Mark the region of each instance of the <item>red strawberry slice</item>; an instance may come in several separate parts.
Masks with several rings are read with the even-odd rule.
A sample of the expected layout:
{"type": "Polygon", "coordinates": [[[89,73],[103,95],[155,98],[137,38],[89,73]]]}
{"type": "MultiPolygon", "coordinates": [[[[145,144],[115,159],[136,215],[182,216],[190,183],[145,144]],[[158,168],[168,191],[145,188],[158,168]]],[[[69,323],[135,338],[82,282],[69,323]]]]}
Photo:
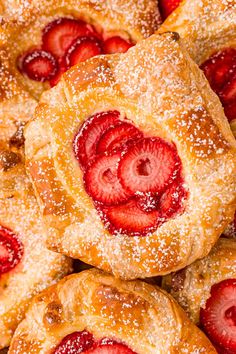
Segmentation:
{"type": "Polygon", "coordinates": [[[103,214],[103,218],[105,222],[108,222],[109,227],[109,231],[114,234],[120,233],[123,234],[127,234],[130,236],[144,236],[154,231],[157,227],[159,223],[159,212],[155,210],[151,212],[144,212],[139,208],[137,200],[134,198],[124,204],[108,207],[103,207],[101,210],[103,214]]]}
{"type": "Polygon", "coordinates": [[[151,193],[146,193],[138,196],[137,197],[137,202],[138,206],[142,211],[146,212],[150,212],[154,210],[158,210],[159,208],[160,198],[158,195],[151,193]]]}
{"type": "Polygon", "coordinates": [[[225,114],[229,121],[235,119],[236,115],[236,53],[236,49],[229,48],[215,54],[202,65],[201,67],[205,74],[212,88],[219,96],[221,100],[225,110],[225,114]]]}
{"type": "Polygon", "coordinates": [[[201,65],[201,69],[202,69],[210,84],[213,90],[218,94],[219,94],[222,88],[230,79],[235,71],[236,67],[236,50],[232,48],[228,48],[223,51],[218,52],[209,58],[206,62],[201,65]]]}
{"type": "Polygon", "coordinates": [[[59,82],[62,76],[66,71],[67,70],[66,65],[64,59],[59,58],[61,59],[58,60],[59,64],[59,68],[57,73],[50,81],[50,86],[53,87],[59,82]]]}
{"type": "Polygon", "coordinates": [[[159,0],[159,4],[160,10],[162,17],[163,21],[164,20],[178,7],[182,0],[159,0]]]}
{"type": "Polygon", "coordinates": [[[149,192],[158,193],[165,189],[176,176],[179,172],[180,166],[180,161],[177,154],[176,148],[172,145],[159,138],[144,138],[128,148],[127,152],[122,157],[119,166],[118,175],[124,188],[128,190],[132,193],[142,192],[143,193],[149,192]]]}
{"type": "Polygon", "coordinates": [[[92,35],[96,36],[96,32],[94,28],[90,25],[83,21],[69,18],[59,18],[50,23],[44,28],[42,37],[43,45],[43,49],[50,52],[57,57],[62,57],[70,47],[75,40],[80,37],[92,35]]]}
{"type": "Polygon", "coordinates": [[[201,322],[203,326],[205,331],[211,340],[218,345],[223,348],[236,353],[236,279],[227,279],[213,286],[211,290],[211,297],[207,300],[205,309],[202,308],[200,314],[201,322]]]}
{"type": "Polygon", "coordinates": [[[112,205],[120,203],[126,201],[131,195],[125,191],[120,182],[117,175],[117,171],[120,158],[120,152],[111,156],[107,156],[105,155],[97,158],[95,162],[88,168],[84,176],[85,187],[87,192],[94,200],[102,203],[108,205],[112,205]]]}
{"type": "Polygon", "coordinates": [[[81,127],[78,133],[76,134],[73,145],[75,155],[79,162],[82,168],[86,168],[88,164],[92,162],[96,155],[97,145],[103,133],[109,128],[119,123],[120,113],[117,111],[108,111],[104,112],[98,113],[94,115],[87,119],[81,127]]]}
{"type": "Polygon", "coordinates": [[[27,54],[26,54],[22,61],[22,65],[21,69],[30,79],[42,82],[44,82],[51,79],[57,74],[58,70],[58,64],[55,58],[49,53],[45,51],[41,50],[35,50],[31,52],[27,54]]]}
{"type": "Polygon", "coordinates": [[[97,55],[102,54],[103,50],[102,48],[102,44],[100,40],[94,37],[89,36],[91,37],[86,36],[88,37],[81,37],[76,40],[71,46],[68,50],[65,56],[65,61],[68,68],[86,60],[97,55]]]}
{"type": "Polygon", "coordinates": [[[165,218],[169,218],[178,212],[182,209],[184,199],[187,197],[187,194],[184,188],[183,189],[182,181],[183,180],[179,179],[172,184],[170,186],[164,193],[160,199],[159,209],[161,212],[163,217],[165,218]]]}
{"type": "Polygon", "coordinates": [[[125,53],[130,47],[134,46],[134,44],[129,42],[122,38],[118,36],[113,36],[115,37],[111,37],[104,42],[104,51],[106,54],[125,53]]]}
{"type": "Polygon", "coordinates": [[[235,119],[236,119],[236,101],[234,102],[232,102],[228,104],[224,105],[224,108],[225,114],[229,122],[230,122],[235,119]]]}
{"type": "Polygon", "coordinates": [[[102,136],[98,144],[97,148],[97,152],[101,154],[107,152],[117,151],[124,148],[124,147],[128,142],[141,139],[143,136],[142,132],[132,124],[125,122],[124,122],[120,124],[107,130],[102,136]]]}
{"type": "Polygon", "coordinates": [[[75,332],[70,334],[66,336],[56,348],[53,353],[54,354],[61,354],[78,353],[76,354],[87,352],[94,344],[94,342],[93,335],[85,330],[81,332],[75,332]]]}
{"type": "Polygon", "coordinates": [[[232,75],[231,79],[227,82],[222,91],[220,95],[221,101],[222,99],[223,104],[229,104],[230,102],[235,103],[236,101],[236,69],[234,75],[232,75]]]}
{"type": "Polygon", "coordinates": [[[113,343],[111,344],[101,344],[92,349],[83,354],[135,354],[135,352],[130,349],[125,345],[120,343],[113,343]]]}
{"type": "Polygon", "coordinates": [[[21,260],[24,252],[23,245],[19,239],[13,232],[8,229],[4,227],[0,226],[0,275],[8,272],[17,266],[21,260]]]}

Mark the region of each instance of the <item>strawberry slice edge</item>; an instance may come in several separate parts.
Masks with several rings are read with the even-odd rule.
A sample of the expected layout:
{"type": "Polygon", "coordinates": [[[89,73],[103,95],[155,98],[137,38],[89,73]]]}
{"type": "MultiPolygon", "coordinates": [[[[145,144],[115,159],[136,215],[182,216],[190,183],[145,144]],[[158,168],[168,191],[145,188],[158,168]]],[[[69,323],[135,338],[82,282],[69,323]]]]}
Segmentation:
{"type": "Polygon", "coordinates": [[[10,229],[6,228],[7,227],[0,226],[0,275],[6,273],[7,273],[13,269],[19,264],[22,259],[24,252],[24,248],[22,243],[17,235],[13,233],[10,229]]]}
{"type": "Polygon", "coordinates": [[[224,349],[236,351],[236,279],[226,279],[212,286],[211,291],[211,295],[208,299],[206,303],[205,308],[201,308],[200,313],[200,320],[203,327],[206,333],[212,341],[214,343],[220,347],[224,349]]]}

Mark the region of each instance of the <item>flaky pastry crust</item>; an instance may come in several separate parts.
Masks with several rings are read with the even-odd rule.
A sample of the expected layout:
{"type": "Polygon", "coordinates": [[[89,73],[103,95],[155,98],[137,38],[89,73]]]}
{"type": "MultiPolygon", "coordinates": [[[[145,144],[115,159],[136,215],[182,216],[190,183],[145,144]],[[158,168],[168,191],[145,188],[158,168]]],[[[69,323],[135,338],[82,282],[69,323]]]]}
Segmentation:
{"type": "Polygon", "coordinates": [[[25,131],[27,164],[49,232],[48,246],[52,249],[81,260],[127,279],[148,277],[165,274],[182,268],[208,253],[226,226],[233,218],[235,207],[236,167],[235,142],[217,96],[212,92],[207,81],[202,73],[187,54],[176,34],[155,35],[131,48],[126,54],[121,55],[97,57],[73,68],[65,74],[59,85],[44,94],[36,111],[34,121],[29,124],[25,131]],[[96,112],[117,109],[131,120],[143,131],[174,142],[182,161],[185,186],[189,193],[184,212],[169,220],[161,226],[151,235],[144,237],[130,237],[126,235],[111,235],[105,228],[83,186],[82,173],[73,153],[72,144],[74,136],[82,122],[96,112]]]}
{"type": "MultiPolygon", "coordinates": [[[[9,229],[17,234],[24,247],[24,254],[23,258],[17,266],[11,271],[1,275],[0,282],[0,349],[9,345],[12,336],[18,324],[24,317],[25,312],[33,296],[57,281],[62,278],[71,271],[71,263],[66,257],[47,250],[45,243],[45,232],[31,185],[25,174],[24,166],[21,162],[7,171],[0,173],[0,225],[9,229]]],[[[2,154],[2,150],[0,150],[0,155],[2,154]]]]}
{"type": "MultiPolygon", "coordinates": [[[[161,33],[168,31],[175,31],[179,33],[184,42],[190,54],[199,66],[203,63],[215,53],[226,48],[236,48],[236,0],[184,0],[180,5],[167,19],[162,25],[158,31],[161,33]]],[[[236,118],[231,121],[231,128],[236,138],[236,118]]]]}
{"type": "Polygon", "coordinates": [[[9,272],[0,275],[0,349],[9,345],[12,336],[19,322],[23,319],[26,310],[32,297],[40,292],[47,287],[53,284],[71,271],[71,261],[66,257],[50,251],[46,248],[45,242],[46,238],[43,223],[30,181],[26,175],[24,164],[24,155],[22,150],[24,145],[23,128],[24,124],[32,115],[36,102],[25,93],[4,67],[0,65],[0,80],[1,84],[0,89],[0,227],[9,229],[16,234],[23,246],[23,257],[18,265],[9,272]]]}
{"type": "Polygon", "coordinates": [[[236,278],[236,243],[233,239],[220,238],[219,240],[208,256],[192,264],[179,272],[171,274],[163,278],[162,284],[165,289],[171,293],[171,294],[185,310],[194,323],[199,323],[199,318],[200,308],[205,306],[207,300],[210,296],[211,287],[215,284],[227,279],[236,278]]]}
{"type": "Polygon", "coordinates": [[[7,55],[14,76],[23,83],[24,87],[33,97],[38,98],[44,89],[49,89],[49,84],[30,80],[26,75],[22,75],[19,71],[16,64],[19,57],[25,52],[40,45],[42,32],[43,28],[50,22],[59,17],[75,17],[86,21],[96,27],[98,31],[105,30],[107,38],[118,34],[122,37],[136,42],[153,34],[157,28],[160,21],[160,17],[156,0],[71,0],[67,1],[63,0],[33,0],[27,1],[21,0],[13,2],[8,0],[3,1],[4,10],[3,15],[4,22],[2,26],[5,36],[3,47],[7,55]]]}
{"type": "Polygon", "coordinates": [[[191,323],[183,311],[171,297],[161,289],[140,281],[125,282],[117,279],[98,270],[92,269],[76,275],[72,275],[65,278],[56,285],[51,287],[39,295],[35,297],[25,318],[16,331],[8,354],[39,353],[50,353],[60,342],[65,336],[76,331],[81,331],[85,329],[93,334],[96,339],[108,338],[123,342],[138,354],[165,353],[217,353],[203,333],[191,323]]]}

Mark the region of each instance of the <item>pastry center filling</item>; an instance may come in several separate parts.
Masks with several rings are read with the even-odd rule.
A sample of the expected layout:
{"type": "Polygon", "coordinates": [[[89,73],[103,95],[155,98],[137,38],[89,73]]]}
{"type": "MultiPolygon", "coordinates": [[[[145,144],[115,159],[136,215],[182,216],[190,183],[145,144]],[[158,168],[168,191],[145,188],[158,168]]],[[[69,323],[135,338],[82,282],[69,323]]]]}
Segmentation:
{"type": "Polygon", "coordinates": [[[83,354],[108,354],[106,353],[115,354],[137,354],[129,348],[125,344],[109,339],[105,338],[101,340],[97,341],[94,338],[92,334],[85,330],[84,331],[72,333],[66,336],[56,348],[54,354],[80,353],[83,354]]]}
{"type": "Polygon", "coordinates": [[[35,49],[29,51],[20,56],[17,64],[20,71],[32,80],[43,82],[48,81],[52,87],[58,82],[62,74],[72,66],[84,61],[94,56],[101,54],[124,53],[134,44],[130,41],[118,36],[114,36],[107,39],[104,33],[98,33],[95,27],[81,20],[68,18],[58,18],[47,25],[42,32],[42,39],[41,44],[35,49]]]}
{"type": "Polygon", "coordinates": [[[228,48],[224,50],[216,53],[203,64],[201,65],[201,69],[202,69],[210,84],[212,88],[219,97],[224,108],[225,114],[229,121],[229,122],[236,118],[236,49],[228,48]]]}
{"type": "Polygon", "coordinates": [[[17,235],[13,234],[10,230],[1,226],[0,227],[0,275],[8,272],[15,268],[20,262],[23,256],[23,245],[19,239],[17,235]]]}
{"type": "Polygon", "coordinates": [[[161,138],[147,136],[129,120],[120,116],[119,111],[106,111],[91,116],[84,122],[75,136],[73,146],[75,156],[78,161],[83,172],[83,180],[86,191],[93,200],[95,207],[105,226],[113,234],[126,234],[130,236],[144,236],[153,232],[171,217],[183,212],[184,204],[187,194],[183,186],[182,169],[182,164],[175,145],[161,138]]]}
{"type": "Polygon", "coordinates": [[[206,333],[212,341],[214,343],[219,346],[222,350],[229,350],[230,353],[236,351],[236,279],[227,279],[213,286],[211,290],[211,297],[207,300],[205,308],[201,309],[200,316],[201,322],[204,329],[206,333]]]}

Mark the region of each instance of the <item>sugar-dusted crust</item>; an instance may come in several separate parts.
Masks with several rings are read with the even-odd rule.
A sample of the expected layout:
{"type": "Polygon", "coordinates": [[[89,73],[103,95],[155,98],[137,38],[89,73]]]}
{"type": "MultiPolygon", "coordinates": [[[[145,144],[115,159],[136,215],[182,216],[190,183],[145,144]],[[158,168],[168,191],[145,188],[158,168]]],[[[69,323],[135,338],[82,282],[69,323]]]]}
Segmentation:
{"type": "MultiPolygon", "coordinates": [[[[186,46],[194,60],[200,65],[206,61],[211,55],[225,48],[236,48],[236,0],[184,0],[181,4],[167,19],[162,25],[159,30],[160,34],[167,31],[177,31],[184,40],[186,46]]],[[[231,121],[231,128],[236,138],[236,118],[231,121]]]]}
{"type": "MultiPolygon", "coordinates": [[[[13,74],[9,63],[6,59],[6,52],[0,48],[0,127],[1,125],[0,134],[0,141],[7,143],[8,141],[16,131],[20,124],[25,124],[32,116],[35,108],[38,102],[32,98],[29,93],[26,92],[20,82],[16,78],[13,74]]],[[[1,30],[0,32],[0,43],[1,41],[1,30]]]]}
{"type": "Polygon", "coordinates": [[[162,286],[170,292],[179,303],[186,311],[191,319],[196,323],[199,323],[199,317],[200,307],[204,307],[208,298],[210,297],[210,292],[212,285],[216,284],[226,279],[236,278],[236,240],[221,238],[219,240],[208,256],[196,262],[182,270],[176,273],[171,274],[163,278],[162,286]]]}
{"type": "MultiPolygon", "coordinates": [[[[71,268],[70,262],[66,257],[47,250],[45,243],[45,232],[31,185],[25,174],[23,164],[21,163],[4,172],[0,173],[0,225],[9,228],[18,235],[24,247],[24,255],[22,261],[10,272],[1,275],[0,282],[0,349],[9,345],[12,336],[18,324],[24,317],[25,312],[33,296],[54,283],[70,272],[71,268]]],[[[0,147],[0,158],[3,151],[0,147]]]]}
{"type": "Polygon", "coordinates": [[[235,142],[217,96],[212,92],[204,76],[185,51],[176,34],[155,35],[135,46],[125,54],[95,58],[68,71],[58,86],[44,94],[35,114],[35,120],[28,125],[25,131],[27,164],[48,228],[49,237],[48,244],[51,249],[82,260],[124,278],[148,277],[165,274],[183,267],[208,253],[226,226],[233,218],[235,208],[236,168],[235,142]],[[148,237],[131,237],[124,235],[113,236],[105,228],[83,186],[82,173],[72,151],[72,141],[82,122],[93,113],[110,109],[117,109],[131,119],[142,130],[153,136],[159,136],[175,143],[182,162],[186,189],[189,193],[184,213],[169,220],[148,237]]]}
{"type": "Polygon", "coordinates": [[[92,269],[76,275],[72,275],[65,278],[56,285],[51,287],[39,295],[35,297],[26,315],[26,319],[20,324],[15,334],[10,347],[9,354],[37,353],[46,354],[50,353],[60,342],[68,334],[86,329],[93,334],[96,339],[108,338],[123,342],[138,354],[175,353],[217,353],[203,333],[189,321],[184,312],[170,296],[161,289],[140,281],[125,282],[117,279],[98,270],[92,269]]]}
{"type": "Polygon", "coordinates": [[[25,172],[24,162],[23,147],[24,141],[22,132],[22,128],[25,123],[32,115],[36,102],[25,93],[13,78],[7,69],[0,65],[0,186],[0,226],[8,228],[17,234],[24,247],[24,255],[22,261],[10,272],[0,275],[0,349],[9,345],[12,336],[18,324],[24,317],[25,312],[33,295],[37,294],[47,287],[53,284],[71,271],[71,261],[64,256],[55,253],[48,250],[45,243],[46,237],[43,223],[31,184],[25,172]]]}
{"type": "Polygon", "coordinates": [[[5,7],[3,14],[3,23],[2,27],[5,34],[5,42],[4,47],[12,68],[13,74],[17,79],[21,80],[25,88],[33,97],[38,98],[44,89],[49,89],[49,83],[40,83],[29,79],[20,73],[16,65],[18,57],[30,49],[41,45],[42,30],[48,23],[59,17],[73,17],[85,20],[92,24],[100,31],[103,29],[108,37],[118,34],[126,39],[130,39],[135,42],[147,37],[154,33],[160,22],[160,17],[156,0],[57,0],[32,0],[28,1],[22,0],[17,1],[3,0],[3,4],[5,7]]]}

